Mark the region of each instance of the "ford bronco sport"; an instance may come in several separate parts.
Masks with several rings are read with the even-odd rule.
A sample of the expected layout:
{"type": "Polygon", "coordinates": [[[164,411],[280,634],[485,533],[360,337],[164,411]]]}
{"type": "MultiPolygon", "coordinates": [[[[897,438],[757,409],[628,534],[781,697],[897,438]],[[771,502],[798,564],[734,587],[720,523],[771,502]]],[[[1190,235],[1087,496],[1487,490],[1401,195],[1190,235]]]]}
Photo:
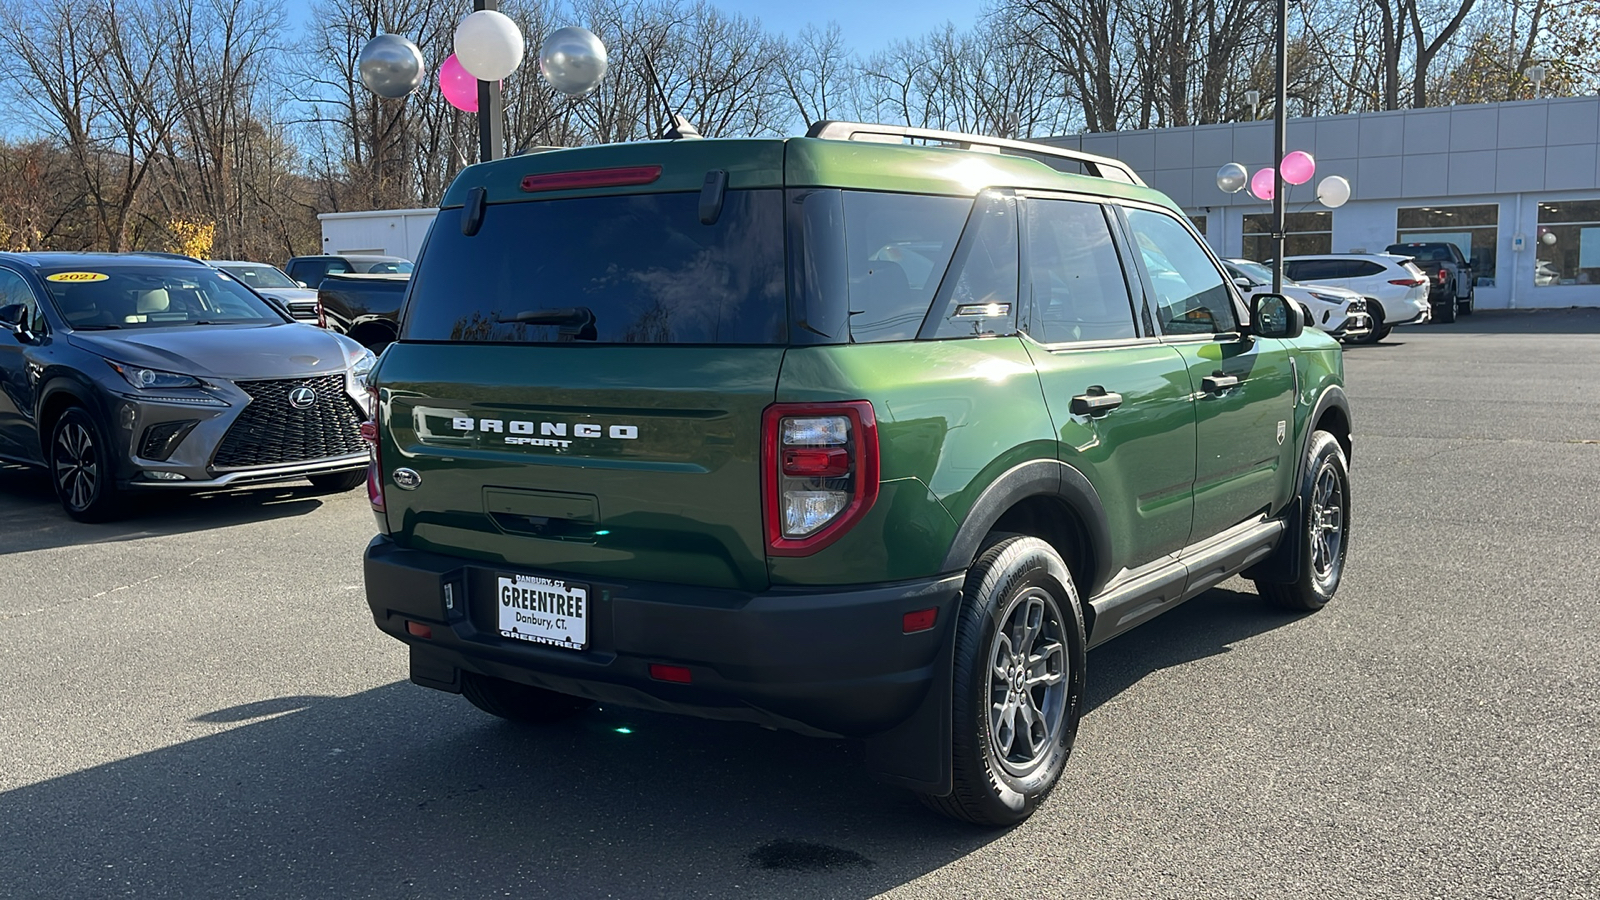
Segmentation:
{"type": "Polygon", "coordinates": [[[883,126],[821,122],[805,138],[647,142],[543,152],[468,167],[448,191],[410,285],[398,335],[368,382],[378,402],[369,492],[381,532],[365,553],[366,594],[378,627],[409,645],[411,679],[516,722],[551,722],[600,702],[757,723],[817,736],[864,738],[871,768],[946,814],[989,826],[1024,820],[1057,779],[1074,741],[1084,692],[1086,652],[1240,572],[1270,601],[1296,610],[1318,610],[1338,587],[1348,544],[1350,426],[1339,347],[1280,295],[1257,295],[1248,309],[1178,208],[1118,161],[1026,143],[883,126]]]}

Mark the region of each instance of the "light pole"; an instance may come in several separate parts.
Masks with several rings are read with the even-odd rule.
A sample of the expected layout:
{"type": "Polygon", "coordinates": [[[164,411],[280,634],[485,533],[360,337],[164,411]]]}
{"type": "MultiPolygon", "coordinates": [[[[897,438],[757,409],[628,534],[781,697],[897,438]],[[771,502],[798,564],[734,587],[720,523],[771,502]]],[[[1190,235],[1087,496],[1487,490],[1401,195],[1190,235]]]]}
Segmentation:
{"type": "Polygon", "coordinates": [[[1288,0],[1276,0],[1276,43],[1275,47],[1276,71],[1274,125],[1274,181],[1272,238],[1274,249],[1272,291],[1281,294],[1285,251],[1286,207],[1282,163],[1287,151],[1286,119],[1287,85],[1287,30],[1288,0]]]}
{"type": "MultiPolygon", "coordinates": [[[[487,81],[479,79],[478,84],[478,106],[477,117],[479,144],[479,162],[502,158],[504,145],[504,111],[502,90],[499,80],[487,81]]],[[[498,11],[498,0],[474,0],[474,11],[498,11]]]]}

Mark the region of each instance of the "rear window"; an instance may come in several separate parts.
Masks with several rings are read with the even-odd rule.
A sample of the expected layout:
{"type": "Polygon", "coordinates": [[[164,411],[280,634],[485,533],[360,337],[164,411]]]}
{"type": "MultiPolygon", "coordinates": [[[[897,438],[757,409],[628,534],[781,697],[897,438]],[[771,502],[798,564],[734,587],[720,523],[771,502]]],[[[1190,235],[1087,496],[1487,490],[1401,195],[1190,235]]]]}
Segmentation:
{"type": "Polygon", "coordinates": [[[489,205],[477,235],[462,235],[462,208],[441,210],[416,271],[401,340],[530,343],[579,341],[605,343],[770,344],[785,341],[786,297],[782,191],[776,190],[728,191],[717,223],[705,226],[699,219],[699,192],[612,196],[489,205]]]}

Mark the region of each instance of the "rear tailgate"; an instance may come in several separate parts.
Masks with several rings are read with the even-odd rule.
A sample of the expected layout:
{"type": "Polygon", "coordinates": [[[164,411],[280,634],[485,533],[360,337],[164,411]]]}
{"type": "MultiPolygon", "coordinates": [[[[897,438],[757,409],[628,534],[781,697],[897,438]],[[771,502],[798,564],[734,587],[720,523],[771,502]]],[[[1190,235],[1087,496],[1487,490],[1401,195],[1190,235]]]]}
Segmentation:
{"type": "Polygon", "coordinates": [[[403,546],[557,574],[608,580],[638,579],[754,591],[767,587],[759,473],[761,411],[773,401],[783,351],[781,346],[398,344],[391,346],[381,367],[385,402],[383,458],[388,520],[394,540],[403,546]],[[404,466],[419,475],[411,490],[398,489],[393,471],[404,466]]]}

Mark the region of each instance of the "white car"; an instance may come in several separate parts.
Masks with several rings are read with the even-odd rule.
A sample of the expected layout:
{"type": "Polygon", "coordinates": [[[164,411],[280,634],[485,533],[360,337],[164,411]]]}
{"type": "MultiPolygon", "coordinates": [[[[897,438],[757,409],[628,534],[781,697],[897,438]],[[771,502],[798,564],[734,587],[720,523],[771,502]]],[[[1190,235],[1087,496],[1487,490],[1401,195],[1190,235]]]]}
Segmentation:
{"type": "Polygon", "coordinates": [[[296,320],[314,325],[323,324],[316,290],[303,287],[274,266],[262,263],[232,260],[209,260],[208,264],[224,272],[264,296],[281,302],[296,320]]]}
{"type": "MultiPolygon", "coordinates": [[[[1281,294],[1301,304],[1307,310],[1307,323],[1324,331],[1339,340],[1359,341],[1371,334],[1371,321],[1366,311],[1367,299],[1355,292],[1341,287],[1318,286],[1314,287],[1299,284],[1286,276],[1283,281],[1281,294]]],[[[1260,263],[1244,259],[1225,259],[1223,263],[1233,281],[1248,302],[1254,294],[1271,292],[1272,274],[1271,269],[1260,263]]]]}
{"type": "Polygon", "coordinates": [[[1328,285],[1351,289],[1368,298],[1368,312],[1372,320],[1371,342],[1381,341],[1394,326],[1427,323],[1431,318],[1428,278],[1407,257],[1390,254],[1351,254],[1285,257],[1285,276],[1306,285],[1328,285]]]}

